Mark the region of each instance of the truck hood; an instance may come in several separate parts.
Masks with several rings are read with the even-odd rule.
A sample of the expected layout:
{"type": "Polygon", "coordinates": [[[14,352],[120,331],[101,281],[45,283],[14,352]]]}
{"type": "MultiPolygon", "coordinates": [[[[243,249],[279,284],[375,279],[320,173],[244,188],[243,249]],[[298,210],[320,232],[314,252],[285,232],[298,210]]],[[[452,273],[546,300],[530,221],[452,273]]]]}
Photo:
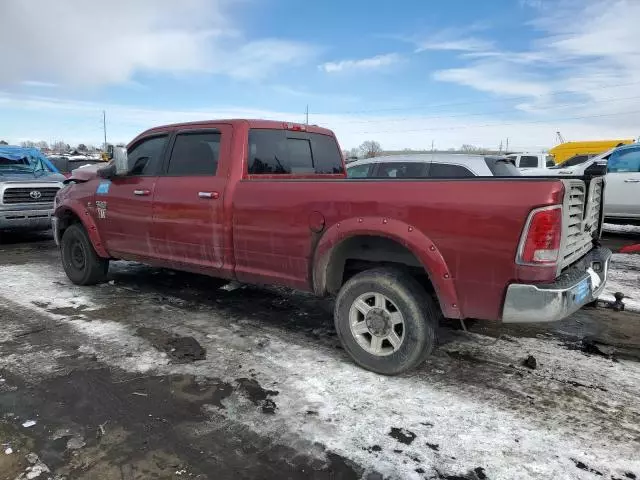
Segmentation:
{"type": "Polygon", "coordinates": [[[38,173],[24,172],[8,172],[2,173],[0,170],[0,184],[5,183],[24,183],[28,182],[30,184],[60,182],[64,181],[65,177],[60,174],[49,174],[43,175],[38,173]]]}
{"type": "Polygon", "coordinates": [[[97,172],[99,168],[103,168],[108,164],[96,164],[84,166],[73,170],[71,173],[70,177],[65,180],[65,183],[74,182],[86,182],[98,178],[97,172]]]}

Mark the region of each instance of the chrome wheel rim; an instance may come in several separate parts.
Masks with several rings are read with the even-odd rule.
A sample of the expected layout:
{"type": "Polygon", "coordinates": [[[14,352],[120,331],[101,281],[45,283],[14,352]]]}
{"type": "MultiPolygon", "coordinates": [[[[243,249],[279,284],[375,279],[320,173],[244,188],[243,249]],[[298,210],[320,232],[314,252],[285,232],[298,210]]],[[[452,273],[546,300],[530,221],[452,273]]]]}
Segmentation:
{"type": "Polygon", "coordinates": [[[368,292],[357,297],[350,308],[349,315],[350,330],[354,338],[361,347],[370,354],[377,356],[385,356],[390,355],[399,350],[404,340],[405,334],[405,322],[402,314],[394,303],[383,294],[375,292],[368,292]]]}

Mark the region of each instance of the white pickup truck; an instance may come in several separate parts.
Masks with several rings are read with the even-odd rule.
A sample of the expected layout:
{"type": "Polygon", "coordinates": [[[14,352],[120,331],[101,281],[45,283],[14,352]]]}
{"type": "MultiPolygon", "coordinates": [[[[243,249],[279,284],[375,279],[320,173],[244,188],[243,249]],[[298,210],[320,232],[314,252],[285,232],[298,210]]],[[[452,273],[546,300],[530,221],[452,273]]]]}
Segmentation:
{"type": "Polygon", "coordinates": [[[507,159],[513,163],[518,168],[524,171],[531,169],[543,169],[556,166],[554,160],[549,154],[542,152],[536,153],[527,152],[523,153],[512,153],[507,155],[507,159]]]}
{"type": "Polygon", "coordinates": [[[521,175],[530,176],[583,176],[585,171],[596,164],[606,162],[607,166],[606,185],[604,203],[604,216],[607,221],[629,221],[636,222],[640,221],[640,143],[633,143],[615,148],[593,157],[580,164],[568,167],[559,166],[545,169],[532,169],[523,171],[521,175]]]}

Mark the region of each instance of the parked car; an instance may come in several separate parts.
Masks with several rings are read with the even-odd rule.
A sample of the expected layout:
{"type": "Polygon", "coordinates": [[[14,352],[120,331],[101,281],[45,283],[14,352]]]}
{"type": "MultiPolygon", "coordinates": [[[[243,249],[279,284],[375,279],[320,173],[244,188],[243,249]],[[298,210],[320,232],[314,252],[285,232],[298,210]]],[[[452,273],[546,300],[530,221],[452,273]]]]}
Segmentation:
{"type": "Polygon", "coordinates": [[[68,178],[74,169],[98,164],[99,165],[103,165],[105,164],[103,160],[91,158],[83,157],[55,156],[50,156],[49,159],[64,176],[68,178]]]}
{"type": "Polygon", "coordinates": [[[605,220],[612,221],[632,221],[636,222],[640,220],[640,143],[632,143],[608,150],[602,154],[593,157],[581,164],[569,167],[558,166],[554,168],[542,170],[533,170],[522,173],[526,175],[565,176],[581,177],[594,165],[598,163],[607,162],[607,172],[606,179],[607,187],[605,191],[603,211],[605,220]]]}
{"type": "Polygon", "coordinates": [[[0,231],[21,229],[34,230],[50,229],[55,195],[62,186],[63,177],[38,149],[13,146],[0,146],[0,231]]]}
{"type": "MultiPolygon", "coordinates": [[[[73,284],[94,285],[106,279],[110,261],[126,259],[253,284],[277,284],[325,296],[336,295],[334,316],[336,329],[345,351],[362,367],[384,374],[398,374],[421,363],[434,348],[439,319],[483,319],[507,322],[536,322],[560,320],[596,298],[604,287],[611,252],[599,246],[602,177],[570,178],[474,177],[469,173],[419,179],[346,179],[341,151],[332,131],[318,127],[261,120],[222,120],[157,127],[144,132],[123,149],[115,149],[109,166],[77,169],[57,196],[53,226],[64,270],[73,284]]],[[[476,162],[479,168],[514,169],[501,160],[494,164],[481,157],[476,162]]],[[[440,163],[415,161],[406,168],[431,169],[440,163]]]]}
{"type": "Polygon", "coordinates": [[[507,155],[506,158],[511,161],[518,168],[524,170],[534,168],[545,168],[554,167],[555,163],[552,156],[546,153],[513,153],[507,155]]]}
{"type": "Polygon", "coordinates": [[[480,176],[516,176],[520,174],[517,168],[504,157],[498,157],[464,154],[414,154],[412,155],[396,155],[376,157],[355,161],[347,164],[347,177],[352,178],[454,178],[480,176]]]}

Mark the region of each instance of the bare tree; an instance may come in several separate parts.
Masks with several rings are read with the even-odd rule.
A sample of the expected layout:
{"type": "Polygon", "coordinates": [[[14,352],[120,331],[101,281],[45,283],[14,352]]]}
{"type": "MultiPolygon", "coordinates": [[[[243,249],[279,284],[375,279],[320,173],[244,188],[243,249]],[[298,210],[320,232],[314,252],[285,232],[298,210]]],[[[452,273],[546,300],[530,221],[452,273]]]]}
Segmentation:
{"type": "Polygon", "coordinates": [[[44,149],[48,149],[48,143],[45,141],[38,141],[35,146],[40,149],[42,150],[44,149]]]}
{"type": "Polygon", "coordinates": [[[32,141],[22,141],[21,144],[22,147],[31,148],[35,147],[37,145],[32,141]]]}
{"type": "Polygon", "coordinates": [[[481,150],[477,147],[473,145],[467,144],[463,144],[460,149],[460,151],[467,153],[471,153],[480,151],[481,150]]]}
{"type": "Polygon", "coordinates": [[[81,152],[86,152],[87,150],[87,149],[86,145],[81,143],[77,146],[77,150],[81,152]]]}
{"type": "Polygon", "coordinates": [[[65,142],[61,141],[57,141],[59,142],[56,142],[51,146],[54,151],[58,153],[64,153],[68,151],[69,150],[68,146],[65,142]]]}
{"type": "Polygon", "coordinates": [[[378,156],[382,151],[381,145],[378,142],[371,140],[362,143],[359,149],[361,153],[364,158],[370,158],[378,156]]]}

